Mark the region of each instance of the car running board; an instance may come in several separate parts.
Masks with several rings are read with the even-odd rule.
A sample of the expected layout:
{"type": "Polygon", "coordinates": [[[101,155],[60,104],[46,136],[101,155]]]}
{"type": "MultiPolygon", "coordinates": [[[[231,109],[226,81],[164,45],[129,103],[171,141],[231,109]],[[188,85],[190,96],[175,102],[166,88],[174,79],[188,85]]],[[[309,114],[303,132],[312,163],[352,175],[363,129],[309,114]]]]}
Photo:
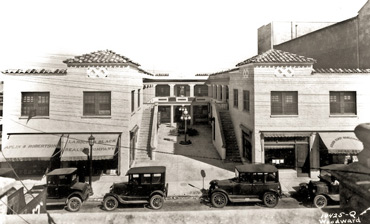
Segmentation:
{"type": "Polygon", "coordinates": [[[142,200],[128,201],[122,201],[124,200],[120,201],[122,204],[137,204],[150,203],[146,200],[142,200]]]}
{"type": "Polygon", "coordinates": [[[262,201],[258,198],[248,198],[234,197],[235,198],[229,197],[229,200],[232,202],[258,202],[262,201]]]}

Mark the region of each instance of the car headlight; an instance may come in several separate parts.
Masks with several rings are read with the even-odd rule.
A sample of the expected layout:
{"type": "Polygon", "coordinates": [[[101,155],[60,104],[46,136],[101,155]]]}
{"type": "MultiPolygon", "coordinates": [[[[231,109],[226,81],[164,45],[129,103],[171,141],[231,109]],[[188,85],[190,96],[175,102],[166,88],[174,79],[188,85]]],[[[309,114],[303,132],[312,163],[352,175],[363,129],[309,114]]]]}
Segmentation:
{"type": "Polygon", "coordinates": [[[316,189],[313,189],[312,192],[315,193],[316,193],[316,189]]]}

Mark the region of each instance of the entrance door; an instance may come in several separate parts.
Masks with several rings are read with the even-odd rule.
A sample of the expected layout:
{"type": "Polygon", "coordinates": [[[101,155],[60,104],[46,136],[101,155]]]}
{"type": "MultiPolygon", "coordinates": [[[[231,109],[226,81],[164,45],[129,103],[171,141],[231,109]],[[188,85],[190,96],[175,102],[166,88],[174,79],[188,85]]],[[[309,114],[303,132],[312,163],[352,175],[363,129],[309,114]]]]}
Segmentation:
{"type": "Polygon", "coordinates": [[[296,144],[296,158],[297,176],[300,177],[308,177],[310,172],[310,168],[309,149],[309,145],[307,144],[296,144]]]}
{"type": "Polygon", "coordinates": [[[172,121],[170,121],[171,111],[171,106],[158,106],[158,111],[160,114],[160,122],[163,123],[168,123],[172,121]]]}

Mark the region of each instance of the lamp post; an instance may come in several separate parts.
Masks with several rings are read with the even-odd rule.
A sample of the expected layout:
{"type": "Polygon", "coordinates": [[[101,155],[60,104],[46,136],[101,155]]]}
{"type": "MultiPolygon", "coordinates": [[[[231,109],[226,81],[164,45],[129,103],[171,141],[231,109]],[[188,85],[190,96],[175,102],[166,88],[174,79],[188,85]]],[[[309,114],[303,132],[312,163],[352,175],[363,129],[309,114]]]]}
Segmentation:
{"type": "Polygon", "coordinates": [[[89,171],[89,183],[91,190],[91,195],[93,194],[92,185],[92,149],[95,142],[95,139],[92,134],[91,135],[88,139],[88,140],[90,147],[89,162],[90,162],[89,171]]]}
{"type": "Polygon", "coordinates": [[[180,117],[182,121],[183,119],[185,123],[185,140],[184,142],[180,142],[180,144],[187,145],[192,143],[189,141],[187,141],[187,121],[190,120],[191,120],[191,116],[189,115],[187,109],[186,111],[186,107],[185,110],[183,112],[182,116],[180,117]]]}

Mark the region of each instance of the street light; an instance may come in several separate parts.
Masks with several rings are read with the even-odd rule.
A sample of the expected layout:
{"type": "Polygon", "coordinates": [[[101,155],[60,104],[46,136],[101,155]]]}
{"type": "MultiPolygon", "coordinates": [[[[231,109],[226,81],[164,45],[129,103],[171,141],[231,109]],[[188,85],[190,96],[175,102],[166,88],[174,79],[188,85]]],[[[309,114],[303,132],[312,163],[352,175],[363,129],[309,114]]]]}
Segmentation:
{"type": "Polygon", "coordinates": [[[89,171],[89,183],[91,190],[91,195],[93,194],[92,185],[92,149],[95,142],[95,139],[92,134],[91,135],[88,139],[88,140],[90,147],[90,153],[89,160],[90,164],[89,171]]]}
{"type": "Polygon", "coordinates": [[[185,141],[181,141],[180,144],[185,145],[191,144],[191,141],[187,141],[187,121],[190,120],[191,120],[191,116],[188,113],[187,109],[185,107],[185,111],[184,109],[182,116],[180,117],[182,121],[183,119],[185,123],[185,141]]]}

